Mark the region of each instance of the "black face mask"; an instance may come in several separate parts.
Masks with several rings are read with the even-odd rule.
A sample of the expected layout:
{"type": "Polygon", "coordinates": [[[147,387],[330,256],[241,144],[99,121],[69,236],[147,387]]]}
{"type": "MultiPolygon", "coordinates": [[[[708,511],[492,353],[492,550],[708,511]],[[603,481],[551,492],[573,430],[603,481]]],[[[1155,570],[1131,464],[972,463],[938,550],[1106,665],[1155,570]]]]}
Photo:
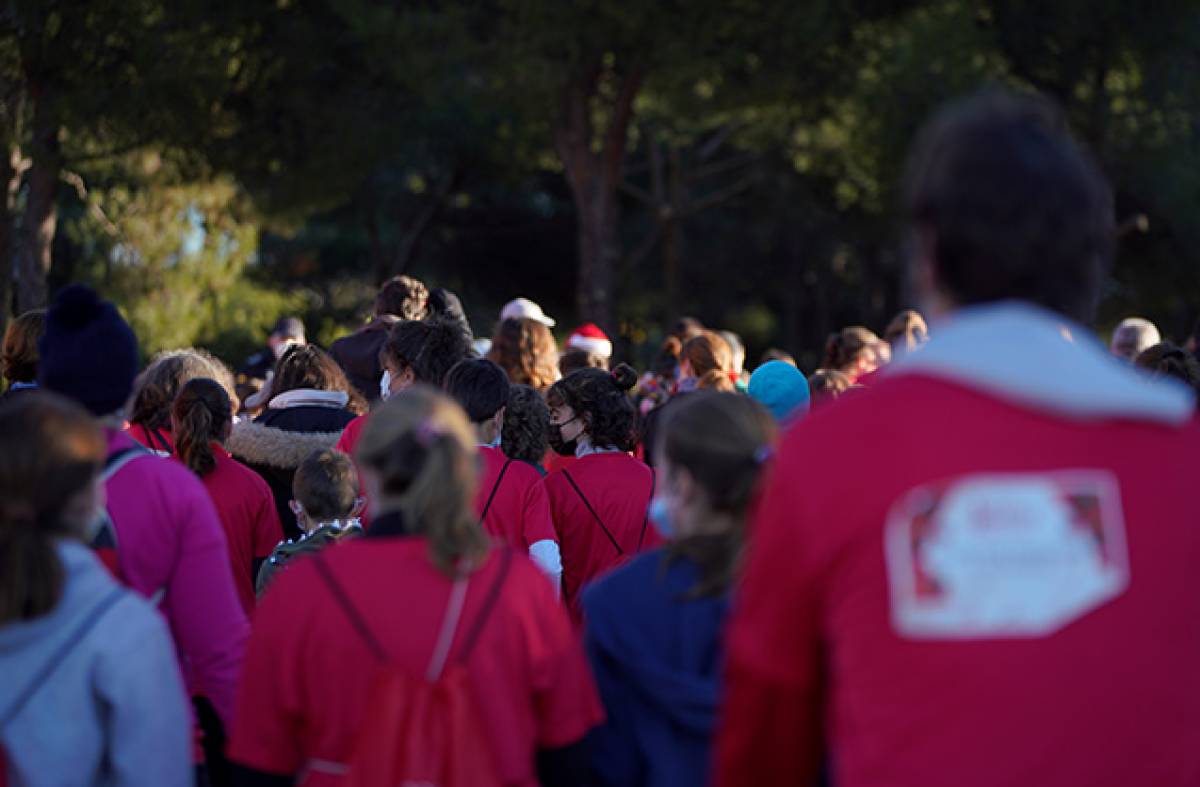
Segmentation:
{"type": "Polygon", "coordinates": [[[569,441],[564,439],[561,432],[562,428],[576,420],[578,420],[578,416],[573,418],[560,424],[551,424],[548,436],[548,440],[551,447],[558,455],[565,456],[574,456],[576,452],[578,437],[569,441]]]}

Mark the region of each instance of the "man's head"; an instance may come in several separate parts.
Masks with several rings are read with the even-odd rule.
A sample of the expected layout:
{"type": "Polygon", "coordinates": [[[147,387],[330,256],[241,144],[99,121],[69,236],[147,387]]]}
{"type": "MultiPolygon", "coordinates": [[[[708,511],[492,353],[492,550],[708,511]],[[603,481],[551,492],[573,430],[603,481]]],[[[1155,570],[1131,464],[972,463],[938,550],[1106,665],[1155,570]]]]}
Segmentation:
{"type": "Polygon", "coordinates": [[[268,339],[268,344],[277,360],[292,345],[301,345],[306,344],[305,329],[302,321],[295,317],[282,317],[276,323],[268,339]]]}
{"type": "Polygon", "coordinates": [[[422,282],[407,276],[396,276],[384,283],[377,294],[374,306],[375,316],[391,316],[404,320],[422,320],[428,313],[429,291],[422,282]]]}
{"type": "Polygon", "coordinates": [[[906,210],[916,237],[910,270],[915,288],[930,312],[941,313],[962,306],[1011,299],[1027,300],[1084,322],[1091,319],[1111,257],[1114,238],[1112,196],[1108,184],[1091,158],[1069,135],[1062,117],[1046,100],[991,89],[945,108],[921,133],[910,159],[906,185],[906,210]]]}
{"type": "Polygon", "coordinates": [[[1138,317],[1132,317],[1121,321],[1113,333],[1110,346],[1110,350],[1113,355],[1128,361],[1133,362],[1143,351],[1160,343],[1161,339],[1160,333],[1155,325],[1148,320],[1138,317]]]}
{"type": "Polygon", "coordinates": [[[510,394],[510,383],[504,370],[492,361],[481,359],[468,359],[458,363],[446,374],[444,385],[446,393],[462,407],[469,419],[479,429],[481,439],[490,443],[500,435],[504,419],[504,410],[510,394]]]}

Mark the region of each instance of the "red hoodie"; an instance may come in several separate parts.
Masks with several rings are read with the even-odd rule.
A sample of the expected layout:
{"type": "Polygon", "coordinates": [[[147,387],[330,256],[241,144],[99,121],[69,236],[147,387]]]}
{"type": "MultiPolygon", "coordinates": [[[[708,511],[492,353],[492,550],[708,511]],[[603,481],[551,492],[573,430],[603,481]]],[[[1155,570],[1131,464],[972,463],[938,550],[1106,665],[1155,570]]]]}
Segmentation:
{"type": "Polygon", "coordinates": [[[1190,502],[1200,483],[1200,428],[1185,389],[1148,383],[1110,361],[1098,346],[1067,345],[1058,334],[1060,320],[1028,307],[1004,304],[961,315],[927,346],[869,390],[809,417],[786,437],[755,528],[731,626],[726,704],[718,746],[717,785],[809,784],[826,756],[838,787],[1189,784],[1200,783],[1200,601],[1195,590],[1200,538],[1190,502]]]}

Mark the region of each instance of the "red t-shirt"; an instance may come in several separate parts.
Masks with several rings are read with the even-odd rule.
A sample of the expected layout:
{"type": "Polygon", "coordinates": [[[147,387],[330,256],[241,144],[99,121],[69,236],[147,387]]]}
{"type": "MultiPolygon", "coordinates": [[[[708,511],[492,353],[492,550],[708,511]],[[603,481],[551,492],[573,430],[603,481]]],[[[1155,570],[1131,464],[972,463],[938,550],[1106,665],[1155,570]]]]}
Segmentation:
{"type": "Polygon", "coordinates": [[[579,593],[587,583],[639,552],[659,545],[662,541],[656,529],[648,522],[647,511],[655,485],[653,470],[625,453],[599,453],[582,457],[567,470],[551,474],[543,480],[560,546],[563,568],[563,591],[575,620],[580,620],[579,593]],[[570,484],[572,479],[578,487],[578,491],[570,484]]]}
{"type": "Polygon", "coordinates": [[[225,533],[236,590],[244,610],[249,615],[254,611],[256,599],[255,590],[254,561],[268,557],[283,538],[281,525],[270,488],[261,476],[233,459],[223,447],[214,443],[212,447],[216,465],[213,471],[201,479],[212,500],[225,533]]]}
{"type": "Polygon", "coordinates": [[[726,705],[718,745],[718,786],[810,783],[825,752],[838,787],[1188,784],[1200,782],[1200,595],[1195,592],[1200,536],[1192,501],[1200,483],[1200,423],[1176,426],[1126,419],[1070,419],[1024,407],[931,376],[892,377],[801,422],[786,437],[755,525],[731,627],[726,705]]]}
{"type": "Polygon", "coordinates": [[[369,414],[365,414],[357,417],[347,424],[335,446],[336,449],[345,453],[353,457],[355,448],[360,438],[369,414]]]}
{"type": "Polygon", "coordinates": [[[549,474],[565,469],[569,468],[578,460],[574,455],[566,456],[561,455],[551,449],[546,454],[543,461],[543,466],[549,474]]]}
{"type": "MultiPolygon", "coordinates": [[[[342,764],[350,758],[357,730],[373,721],[364,717],[373,678],[374,656],[309,560],[301,561],[280,576],[261,602],[249,646],[229,752],[230,759],[254,769],[277,774],[298,774],[311,758],[342,764]]],[[[466,665],[486,731],[490,731],[498,777],[505,785],[536,786],[535,751],[576,743],[604,717],[578,638],[541,572],[526,557],[515,553],[501,591],[466,665]]],[[[394,663],[420,676],[428,667],[453,583],[430,562],[426,541],[413,537],[367,537],[321,553],[352,602],[394,663]]],[[[472,578],[450,659],[476,619],[501,565],[495,553],[472,578]]],[[[314,774],[305,784],[336,784],[339,780],[314,774]]]]}
{"type": "Polygon", "coordinates": [[[481,447],[480,453],[484,466],[475,500],[475,512],[482,516],[490,497],[491,503],[483,522],[484,530],[496,539],[513,547],[527,551],[531,545],[543,540],[557,540],[541,474],[531,466],[523,462],[508,459],[499,448],[481,447]]]}

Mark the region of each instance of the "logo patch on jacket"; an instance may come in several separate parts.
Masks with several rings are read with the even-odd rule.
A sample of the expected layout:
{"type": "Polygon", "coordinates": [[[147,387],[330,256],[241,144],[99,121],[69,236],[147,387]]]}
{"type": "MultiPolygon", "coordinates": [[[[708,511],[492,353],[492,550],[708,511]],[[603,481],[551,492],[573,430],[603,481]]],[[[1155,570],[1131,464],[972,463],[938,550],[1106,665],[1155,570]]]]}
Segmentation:
{"type": "Polygon", "coordinates": [[[915,639],[1029,638],[1050,635],[1122,594],[1129,584],[1129,562],[1117,479],[1108,471],[1074,470],[1032,474],[994,474],[967,476],[919,487],[906,494],[892,507],[885,530],[885,554],[890,585],[892,624],[899,635],[915,639]]]}

